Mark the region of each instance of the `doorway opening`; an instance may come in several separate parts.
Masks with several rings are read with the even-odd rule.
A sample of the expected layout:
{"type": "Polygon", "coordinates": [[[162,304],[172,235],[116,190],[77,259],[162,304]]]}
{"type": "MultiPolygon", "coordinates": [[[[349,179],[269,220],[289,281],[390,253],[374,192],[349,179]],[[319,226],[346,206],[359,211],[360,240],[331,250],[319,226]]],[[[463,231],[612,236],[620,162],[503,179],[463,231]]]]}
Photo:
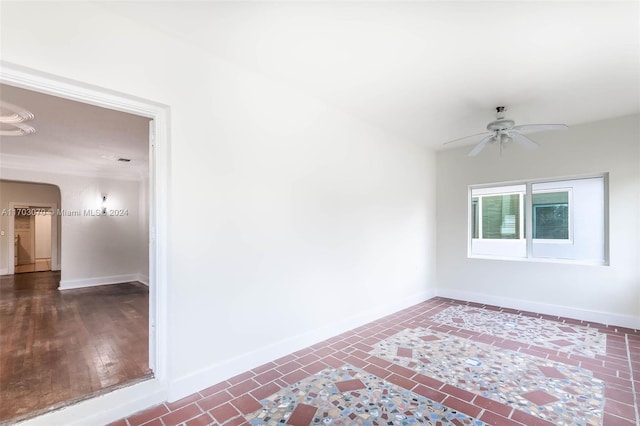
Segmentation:
{"type": "Polygon", "coordinates": [[[2,180],[0,202],[8,216],[6,240],[0,246],[0,254],[10,273],[0,281],[0,357],[9,368],[0,369],[0,421],[19,421],[63,405],[150,377],[149,356],[149,218],[148,195],[149,119],[0,83],[0,105],[18,105],[31,111],[30,125],[37,130],[31,134],[3,136],[2,176],[19,176],[20,181],[2,180]],[[57,233],[64,227],[65,236],[61,251],[62,262],[56,259],[56,269],[61,273],[51,273],[53,253],[52,242],[62,241],[57,233]],[[28,158],[37,170],[22,167],[15,157],[28,158]],[[126,163],[111,159],[110,155],[130,159],[126,163]],[[60,224],[52,234],[53,216],[60,224]]]}
{"type": "Polygon", "coordinates": [[[60,218],[57,214],[60,203],[60,190],[58,186],[46,183],[18,181],[4,179],[0,179],[0,208],[2,212],[0,219],[0,275],[9,275],[23,273],[60,270],[60,257],[61,233],[60,218]]]}
{"type": "MultiPolygon", "coordinates": [[[[62,199],[56,206],[13,199],[9,210],[16,211],[11,226],[2,223],[2,238],[11,237],[12,244],[2,245],[2,259],[8,265],[0,274],[0,303],[17,300],[36,311],[49,313],[48,320],[68,319],[60,307],[74,305],[83,324],[71,326],[82,329],[91,321],[98,326],[104,325],[105,321],[95,319],[97,310],[106,306],[114,308],[105,318],[113,319],[112,329],[137,334],[125,352],[117,353],[108,340],[96,333],[84,333],[85,351],[79,350],[72,356],[73,346],[43,344],[36,332],[24,344],[27,352],[39,345],[48,348],[43,354],[50,360],[65,358],[64,365],[76,365],[83,359],[97,358],[99,365],[89,375],[90,386],[77,380],[70,368],[66,376],[59,368],[42,373],[57,390],[75,388],[82,394],[69,393],[64,401],[51,401],[45,406],[32,406],[30,413],[18,412],[0,418],[0,422],[22,420],[39,415],[107,393],[126,393],[126,388],[141,381],[149,381],[161,386],[164,379],[164,341],[159,312],[164,312],[164,263],[157,260],[165,252],[158,250],[161,241],[165,241],[164,214],[158,207],[166,204],[165,190],[157,188],[166,188],[166,168],[160,160],[166,159],[166,146],[156,152],[157,140],[165,141],[166,111],[165,107],[49,76],[37,72],[9,66],[3,69],[0,81],[3,96],[11,89],[32,91],[36,95],[58,97],[67,102],[83,103],[86,107],[106,109],[114,113],[134,114],[146,120],[145,150],[147,166],[140,179],[109,176],[108,167],[99,167],[95,176],[86,175],[86,166],[92,162],[79,160],[84,170],[69,170],[69,164],[57,165],[45,158],[33,158],[34,163],[43,165],[21,167],[16,153],[4,152],[8,144],[2,144],[3,157],[0,166],[3,178],[31,183],[44,181],[61,187],[62,199]],[[104,266],[118,263],[107,256],[122,251],[130,261],[133,253],[141,253],[144,247],[140,272],[123,269],[122,273],[114,273],[104,266]],[[137,243],[130,241],[118,244],[116,236],[129,234],[135,229],[139,230],[137,243]],[[61,249],[54,230],[63,228],[69,237],[61,249]],[[126,375],[135,369],[133,364],[141,366],[133,379],[126,375]],[[127,320],[133,317],[145,317],[134,326],[127,320]],[[86,268],[86,253],[94,263],[86,268]],[[135,360],[122,355],[140,354],[135,360]],[[46,298],[33,292],[37,290],[46,293],[46,298]],[[37,215],[28,214],[30,210],[37,210],[37,215]],[[98,209],[94,199],[100,199],[98,209]],[[93,244],[93,251],[85,248],[93,244]],[[45,238],[48,228],[50,239],[45,238]]],[[[136,162],[129,157],[104,153],[101,159],[117,163],[136,162]]],[[[11,383],[22,392],[21,398],[33,397],[29,383],[11,383]]],[[[33,330],[55,329],[48,324],[33,330]]],[[[6,341],[8,333],[3,329],[2,338],[6,341]]],[[[49,335],[47,339],[57,339],[61,336],[49,335]]],[[[1,378],[3,389],[9,389],[1,378]]],[[[64,410],[72,416],[73,410],[64,410]]],[[[101,150],[107,146],[99,143],[101,150]]]]}
{"type": "Polygon", "coordinates": [[[51,252],[51,244],[52,240],[51,231],[51,226],[53,211],[49,209],[33,205],[27,205],[23,206],[16,206],[15,210],[14,229],[14,273],[20,273],[52,271],[51,252]]]}

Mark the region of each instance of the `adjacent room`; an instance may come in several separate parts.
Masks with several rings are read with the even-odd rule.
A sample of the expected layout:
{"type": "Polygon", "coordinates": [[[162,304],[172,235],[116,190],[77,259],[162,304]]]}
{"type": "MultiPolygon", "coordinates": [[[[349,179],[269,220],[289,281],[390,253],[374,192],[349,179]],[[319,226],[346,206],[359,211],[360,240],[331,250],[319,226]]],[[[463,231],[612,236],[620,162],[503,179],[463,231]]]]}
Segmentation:
{"type": "Polygon", "coordinates": [[[149,296],[148,181],[149,119],[6,85],[0,85],[0,107],[2,111],[2,178],[0,182],[0,272],[0,390],[0,422],[16,422],[151,377],[149,350],[149,296]]]}
{"type": "MultiPolygon", "coordinates": [[[[113,226],[94,229],[89,219],[61,215],[56,244],[51,243],[51,270],[11,275],[15,281],[31,274],[60,274],[60,286],[47,289],[52,298],[135,281],[148,283],[146,324],[130,328],[128,310],[105,315],[123,319],[102,340],[118,329],[136,334],[146,347],[150,375],[55,405],[48,404],[18,419],[24,424],[207,425],[405,425],[638,425],[640,398],[640,5],[636,2],[419,1],[411,2],[215,2],[36,2],[0,2],[0,99],[33,111],[34,118],[13,124],[3,115],[2,131],[24,132],[24,136],[1,136],[0,179],[7,182],[56,185],[61,209],[136,209],[132,222],[102,221],[113,226]],[[121,125],[119,136],[98,141],[90,131],[78,143],[77,157],[60,150],[65,129],[52,130],[55,139],[22,153],[46,128],[35,122],[55,113],[3,95],[23,90],[139,118],[146,131],[146,167],[118,180],[110,172],[135,169],[136,157],[121,125]],[[106,176],[78,173],[101,166],[106,176]],[[112,143],[118,151],[97,152],[112,143]],[[73,229],[81,218],[88,226],[73,229]]],[[[15,229],[2,217],[2,274],[9,273],[15,229]]],[[[53,319],[51,307],[26,292],[19,305],[53,319]]],[[[39,342],[37,332],[25,333],[22,351],[37,347],[42,358],[58,356],[39,342]]],[[[13,351],[0,359],[0,376],[22,376],[13,351]]],[[[13,318],[12,291],[0,293],[1,318],[13,318]]],[[[15,405],[34,397],[36,387],[25,383],[15,405]]],[[[17,262],[35,267],[37,258],[25,248],[17,262]]],[[[51,207],[16,198],[12,207],[51,207]]],[[[20,326],[3,322],[3,333],[19,334],[20,326]]],[[[99,295],[81,309],[101,310],[99,295]]],[[[82,341],[87,334],[73,329],[68,337],[82,341]]],[[[21,236],[31,226],[21,217],[21,236]]],[[[60,390],[78,386],[72,378],[60,390]]]]}

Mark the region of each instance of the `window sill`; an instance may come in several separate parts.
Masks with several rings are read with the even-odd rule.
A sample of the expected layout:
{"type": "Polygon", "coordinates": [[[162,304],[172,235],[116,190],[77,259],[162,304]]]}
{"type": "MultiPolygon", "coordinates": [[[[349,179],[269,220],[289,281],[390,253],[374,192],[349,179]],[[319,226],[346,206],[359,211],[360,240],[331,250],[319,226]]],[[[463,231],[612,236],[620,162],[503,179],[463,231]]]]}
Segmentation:
{"type": "Polygon", "coordinates": [[[472,259],[490,260],[507,261],[519,261],[537,263],[544,263],[567,264],[571,265],[594,266],[610,266],[609,261],[596,261],[574,260],[570,259],[548,258],[522,257],[508,257],[484,255],[468,255],[467,258],[472,259]]]}

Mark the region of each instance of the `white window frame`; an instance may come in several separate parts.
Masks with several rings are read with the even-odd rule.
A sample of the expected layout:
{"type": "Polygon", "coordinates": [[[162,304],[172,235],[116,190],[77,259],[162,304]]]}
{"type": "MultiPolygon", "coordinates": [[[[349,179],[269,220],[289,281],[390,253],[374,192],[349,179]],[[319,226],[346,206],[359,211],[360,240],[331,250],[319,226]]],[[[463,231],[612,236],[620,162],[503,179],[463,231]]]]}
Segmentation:
{"type": "MultiPolygon", "coordinates": [[[[473,239],[469,234],[469,255],[475,250],[474,257],[485,257],[493,259],[509,258],[513,257],[522,258],[526,257],[526,240],[523,236],[524,229],[524,225],[522,221],[524,196],[526,189],[525,185],[521,183],[507,184],[500,184],[477,186],[470,189],[469,194],[480,198],[486,196],[519,195],[520,221],[518,225],[520,231],[519,238],[481,238],[473,239]]],[[[483,205],[479,205],[479,215],[481,215],[483,205]]],[[[479,231],[479,237],[482,237],[483,229],[479,231]]],[[[471,202],[469,202],[470,207],[468,211],[471,211],[471,202]]],[[[471,226],[467,232],[471,233],[471,226]]],[[[481,224],[481,217],[479,221],[481,224]]]]}
{"type": "MultiPolygon", "coordinates": [[[[498,192],[492,192],[480,194],[477,194],[471,198],[478,197],[478,238],[472,238],[479,240],[485,240],[497,242],[510,241],[523,240],[525,239],[524,234],[525,226],[523,218],[525,192],[521,191],[500,191],[498,192]],[[495,196],[502,196],[504,195],[518,195],[519,197],[520,220],[518,225],[520,238],[514,239],[486,238],[483,237],[482,212],[482,200],[484,197],[495,196]]],[[[471,225],[472,227],[474,218],[472,216],[471,221],[471,225]]]]}
{"type": "MultiPolygon", "coordinates": [[[[472,185],[468,186],[468,217],[467,258],[500,260],[579,264],[602,266],[609,266],[610,258],[609,227],[609,176],[607,172],[596,174],[578,175],[550,178],[536,179],[487,184],[472,185]],[[533,193],[532,188],[533,184],[551,183],[583,179],[599,179],[603,180],[604,197],[603,201],[604,209],[603,213],[604,217],[603,229],[604,233],[604,259],[595,261],[591,260],[557,258],[551,257],[534,257],[533,243],[568,245],[574,244],[574,197],[572,188],[568,187],[535,190],[535,193],[568,191],[569,227],[569,239],[533,239],[533,193]],[[521,202],[521,226],[525,226],[523,231],[521,228],[521,239],[526,240],[526,257],[514,256],[499,256],[473,253],[473,240],[482,240],[481,200],[484,195],[509,195],[508,191],[497,191],[497,189],[519,186],[524,185],[526,189],[520,199],[524,201],[524,209],[521,202]],[[472,200],[478,196],[478,238],[473,238],[473,213],[472,200]]],[[[483,239],[498,244],[502,241],[521,241],[517,239],[483,239]]],[[[522,191],[511,191],[511,193],[522,193],[522,191]]]]}

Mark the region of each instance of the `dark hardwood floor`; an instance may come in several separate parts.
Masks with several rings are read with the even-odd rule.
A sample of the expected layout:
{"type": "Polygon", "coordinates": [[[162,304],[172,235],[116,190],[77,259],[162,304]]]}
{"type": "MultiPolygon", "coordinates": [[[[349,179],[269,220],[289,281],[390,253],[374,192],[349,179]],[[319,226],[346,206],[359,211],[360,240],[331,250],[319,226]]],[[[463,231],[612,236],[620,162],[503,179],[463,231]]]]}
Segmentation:
{"type": "Polygon", "coordinates": [[[64,291],[57,290],[60,272],[35,272],[0,277],[0,422],[27,417],[35,413],[109,389],[151,375],[148,366],[148,287],[136,282],[64,291]]]}

